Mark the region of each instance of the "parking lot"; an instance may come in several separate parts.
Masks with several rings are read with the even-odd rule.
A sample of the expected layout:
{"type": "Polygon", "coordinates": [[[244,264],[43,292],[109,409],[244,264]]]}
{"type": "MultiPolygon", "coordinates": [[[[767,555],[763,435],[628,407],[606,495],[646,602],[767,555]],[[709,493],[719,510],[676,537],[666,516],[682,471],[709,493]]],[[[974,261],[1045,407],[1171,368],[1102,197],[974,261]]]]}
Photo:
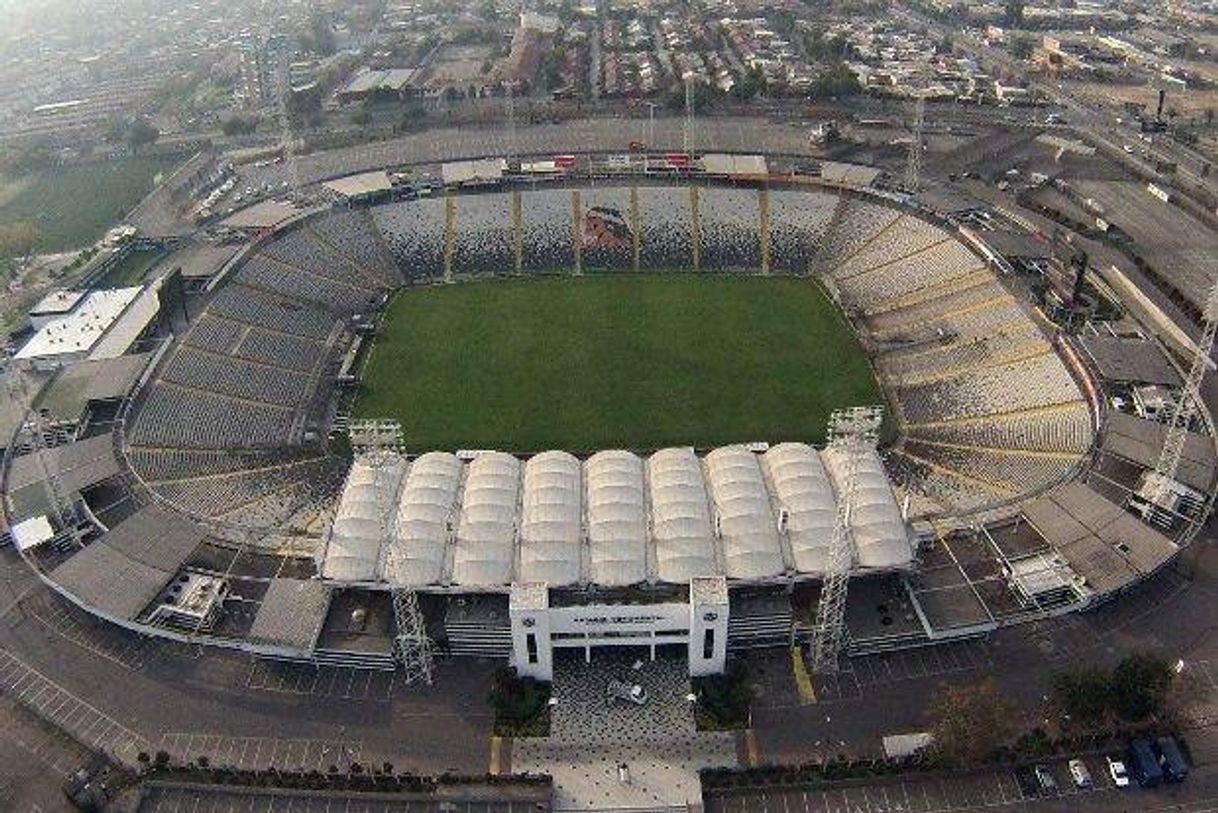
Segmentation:
{"type": "Polygon", "coordinates": [[[1069,777],[1065,763],[1048,765],[1058,785],[1058,794],[1043,794],[1031,787],[1022,787],[1014,771],[985,772],[966,776],[897,779],[853,787],[825,788],[800,787],[707,792],[705,802],[708,813],[937,813],[1001,807],[1049,797],[1064,799],[1107,793],[1141,793],[1135,789],[1116,790],[1108,774],[1103,759],[1090,757],[1085,761],[1095,782],[1091,790],[1080,790],[1069,777]]]}
{"type": "Polygon", "coordinates": [[[390,701],[396,682],[397,672],[299,664],[254,658],[246,679],[246,685],[249,689],[268,692],[352,700],[362,700],[386,703],[390,701]]]}
{"type": "Polygon", "coordinates": [[[56,635],[96,655],[133,671],[141,670],[158,650],[158,643],[149,637],[142,636],[92,617],[60,597],[46,590],[41,590],[22,601],[21,608],[27,618],[41,624],[56,635]]]}
{"type": "Polygon", "coordinates": [[[355,797],[337,793],[317,794],[312,798],[304,795],[265,789],[253,790],[156,787],[149,790],[139,808],[140,813],[523,813],[550,810],[549,804],[533,799],[524,799],[497,801],[473,801],[458,799],[431,800],[355,797]]]}
{"type": "Polygon", "coordinates": [[[182,732],[164,734],[158,747],[171,755],[175,762],[184,763],[206,757],[213,766],[229,766],[244,769],[261,769],[273,767],[279,770],[326,771],[332,765],[344,769],[361,760],[362,742],[342,737],[340,732],[340,737],[332,740],[266,737],[248,737],[182,732]]]}
{"type": "Polygon", "coordinates": [[[120,760],[132,764],[140,751],[148,751],[150,747],[145,738],[27,665],[10,653],[0,649],[0,692],[28,709],[37,716],[67,733],[83,745],[103,751],[120,760]]]}

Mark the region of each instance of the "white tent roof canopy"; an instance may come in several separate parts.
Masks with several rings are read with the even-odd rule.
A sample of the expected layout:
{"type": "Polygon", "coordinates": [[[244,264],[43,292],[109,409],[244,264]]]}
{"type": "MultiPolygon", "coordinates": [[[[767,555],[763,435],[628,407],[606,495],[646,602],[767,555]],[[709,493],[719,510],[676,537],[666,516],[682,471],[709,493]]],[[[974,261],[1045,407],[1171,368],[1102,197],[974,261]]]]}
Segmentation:
{"type": "MultiPolygon", "coordinates": [[[[330,532],[321,572],[325,579],[341,582],[378,582],[415,589],[501,590],[520,580],[562,587],[591,584],[610,588],[652,582],[680,584],[699,576],[722,576],[744,583],[787,577],[817,577],[826,572],[846,460],[842,448],[819,451],[803,443],[782,443],[760,453],[739,445],[720,447],[701,458],[690,448],[665,448],[645,459],[625,450],[604,450],[583,461],[564,451],[547,451],[522,461],[503,452],[479,452],[468,463],[446,451],[423,454],[408,466],[400,455],[375,468],[363,457],[354,462],[330,532]]],[[[850,528],[852,562],[859,570],[893,570],[911,567],[914,546],[877,452],[866,449],[858,461],[850,528]]]]}

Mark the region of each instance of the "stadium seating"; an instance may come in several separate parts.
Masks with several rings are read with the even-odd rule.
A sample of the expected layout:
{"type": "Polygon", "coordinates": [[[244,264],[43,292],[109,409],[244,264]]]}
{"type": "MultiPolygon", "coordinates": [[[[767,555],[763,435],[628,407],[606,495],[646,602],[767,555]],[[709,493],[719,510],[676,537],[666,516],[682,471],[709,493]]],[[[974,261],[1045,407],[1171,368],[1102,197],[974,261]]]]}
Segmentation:
{"type": "MultiPolygon", "coordinates": [[[[768,227],[771,268],[778,273],[821,274],[857,326],[904,427],[904,437],[886,461],[890,471],[915,497],[911,505],[976,511],[1009,500],[1012,493],[1047,487],[1069,473],[1093,444],[1091,413],[1076,383],[1032,317],[976,253],[955,239],[951,228],[883,200],[851,193],[789,189],[768,191],[766,209],[756,189],[645,185],[635,190],[613,185],[578,190],[543,187],[520,191],[521,258],[525,273],[551,273],[573,268],[578,244],[586,271],[633,268],[636,230],[642,269],[691,269],[696,250],[701,270],[755,274],[761,265],[761,229],[768,227]],[[584,228],[575,230],[577,205],[584,228]]],[[[513,200],[506,192],[388,203],[365,210],[337,210],[313,217],[260,245],[208,305],[158,371],[127,434],[131,464],[164,497],[192,511],[249,523],[315,517],[328,510],[343,478],[327,459],[300,445],[305,427],[328,406],[327,378],[348,336],[350,315],[378,307],[385,294],[400,284],[430,283],[445,277],[446,256],[454,278],[515,272],[513,200]]]]}

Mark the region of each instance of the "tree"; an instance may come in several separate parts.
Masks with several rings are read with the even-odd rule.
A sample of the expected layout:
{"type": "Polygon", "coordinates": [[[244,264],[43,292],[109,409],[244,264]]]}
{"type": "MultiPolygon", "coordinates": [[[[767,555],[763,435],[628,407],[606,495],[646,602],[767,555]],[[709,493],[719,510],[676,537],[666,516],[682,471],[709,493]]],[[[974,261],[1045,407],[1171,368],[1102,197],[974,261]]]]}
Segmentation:
{"type": "Polygon", "coordinates": [[[945,33],[936,45],[935,50],[935,54],[945,55],[953,53],[954,45],[953,40],[950,34],[945,33]]]}
{"type": "Polygon", "coordinates": [[[25,257],[32,254],[41,237],[41,229],[35,221],[24,220],[2,225],[0,225],[0,257],[25,257]]]}
{"type": "Polygon", "coordinates": [[[843,97],[856,95],[860,93],[862,89],[855,75],[844,62],[834,60],[819,77],[810,92],[810,96],[816,98],[843,97]]]}
{"type": "Polygon", "coordinates": [[[1132,654],[1121,661],[1112,672],[1111,683],[1111,693],[1113,709],[1118,716],[1129,721],[1140,721],[1156,713],[1162,708],[1172,684],[1174,676],[1173,667],[1164,660],[1147,654],[1132,654]]]}
{"type": "Polygon", "coordinates": [[[1012,37],[1010,41],[1009,49],[1014,56],[1020,59],[1028,59],[1032,54],[1035,49],[1035,42],[1032,37],[1026,34],[1019,34],[1012,37]]]}
{"type": "Polygon", "coordinates": [[[1006,0],[1004,16],[1004,24],[1008,27],[1017,27],[1022,23],[1024,12],[1024,0],[1006,0]]]}
{"type": "Polygon", "coordinates": [[[931,704],[929,710],[934,722],[932,728],[934,752],[948,763],[961,766],[977,765],[991,758],[998,749],[1009,741],[1013,730],[1012,719],[1015,712],[1015,706],[1003,697],[995,681],[991,678],[976,683],[946,686],[931,704]]]}
{"type": "Polygon", "coordinates": [[[1102,721],[1108,711],[1111,692],[1111,678],[1108,672],[1098,667],[1086,667],[1081,669],[1055,674],[1052,681],[1054,696],[1061,709],[1073,721],[1085,727],[1090,727],[1102,721]]]}
{"type": "Polygon", "coordinates": [[[152,145],[160,136],[160,130],[143,118],[134,121],[127,130],[126,139],[132,150],[138,152],[141,148],[152,145]]]}

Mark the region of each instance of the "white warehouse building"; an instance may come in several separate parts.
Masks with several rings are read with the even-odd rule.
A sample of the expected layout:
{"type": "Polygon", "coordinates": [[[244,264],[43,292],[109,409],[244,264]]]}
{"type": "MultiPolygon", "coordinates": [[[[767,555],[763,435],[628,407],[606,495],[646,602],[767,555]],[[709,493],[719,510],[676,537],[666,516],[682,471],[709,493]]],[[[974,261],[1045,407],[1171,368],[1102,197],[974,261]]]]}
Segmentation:
{"type": "MultiPolygon", "coordinates": [[[[350,470],[318,564],[322,579],[334,585],[451,594],[508,594],[513,664],[524,673],[549,679],[553,648],[628,645],[686,645],[692,673],[720,672],[726,652],[729,588],[821,580],[828,565],[840,490],[850,452],[835,446],[822,452],[804,443],[782,443],[759,452],[742,445],[719,447],[700,457],[692,448],[666,448],[645,458],[624,450],[601,451],[582,461],[564,451],[547,451],[523,460],[496,450],[468,456],[434,451],[411,459],[391,451],[357,457],[350,470]]],[[[914,558],[913,539],[875,449],[862,449],[854,466],[855,486],[848,527],[853,570],[861,574],[911,569],[914,558]]]]}

